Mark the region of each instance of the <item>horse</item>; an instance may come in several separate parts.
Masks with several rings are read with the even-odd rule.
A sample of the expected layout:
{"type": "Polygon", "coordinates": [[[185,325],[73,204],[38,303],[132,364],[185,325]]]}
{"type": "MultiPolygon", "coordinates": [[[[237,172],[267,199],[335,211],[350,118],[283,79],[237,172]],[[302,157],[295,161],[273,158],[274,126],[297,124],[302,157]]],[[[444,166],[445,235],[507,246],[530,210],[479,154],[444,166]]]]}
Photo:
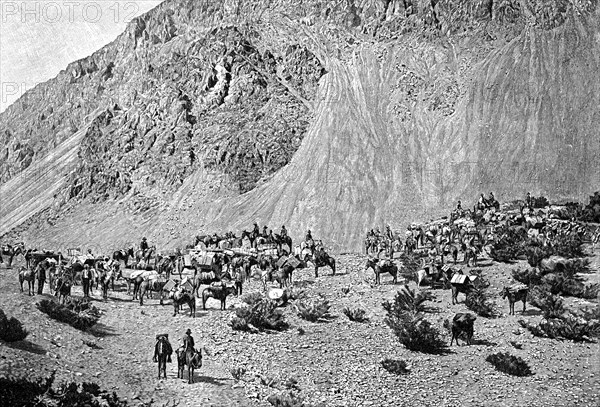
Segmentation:
{"type": "Polygon", "coordinates": [[[333,276],[335,276],[336,270],[336,262],[334,258],[326,253],[323,249],[319,250],[316,250],[312,255],[308,254],[305,255],[304,262],[307,263],[309,261],[313,263],[315,267],[315,277],[318,277],[318,271],[319,267],[323,267],[327,266],[331,268],[333,272],[333,276]]]}
{"type": "Polygon", "coordinates": [[[22,267],[19,272],[18,276],[20,285],[20,291],[23,292],[23,285],[24,281],[28,281],[29,295],[32,296],[32,290],[35,295],[35,278],[36,274],[34,270],[22,267]]]}
{"type": "Polygon", "coordinates": [[[134,248],[130,247],[129,249],[118,250],[114,252],[113,253],[112,258],[113,260],[118,262],[123,261],[124,263],[124,267],[127,268],[128,264],[129,258],[135,258],[134,248]]]}
{"type": "Polygon", "coordinates": [[[390,261],[387,261],[382,264],[373,258],[368,258],[365,267],[365,271],[372,267],[375,274],[375,279],[376,284],[381,284],[380,279],[380,274],[385,273],[390,273],[393,278],[393,284],[397,284],[397,279],[398,269],[397,265],[390,261]]]}
{"type": "Polygon", "coordinates": [[[279,282],[280,286],[280,288],[286,287],[292,284],[292,275],[295,268],[292,265],[286,264],[283,267],[279,268],[275,276],[274,275],[275,280],[279,282]]]}
{"type": "Polygon", "coordinates": [[[504,287],[501,293],[503,299],[508,297],[509,303],[509,315],[515,315],[514,306],[517,301],[523,301],[523,313],[526,309],[526,302],[528,294],[528,287],[524,286],[512,291],[509,287],[504,287]]]}
{"type": "Polygon", "coordinates": [[[135,257],[136,263],[140,263],[143,259],[148,264],[152,256],[156,254],[156,246],[154,245],[150,247],[145,251],[145,252],[141,249],[135,252],[135,257]]]}
{"type": "MultiPolygon", "coordinates": [[[[175,260],[169,257],[164,257],[158,262],[157,269],[158,274],[165,274],[168,281],[175,268],[175,260]]],[[[181,272],[180,274],[180,279],[181,277],[181,272]]]]}
{"type": "Polygon", "coordinates": [[[199,369],[202,365],[202,356],[201,351],[195,350],[188,348],[185,353],[181,350],[177,349],[178,369],[178,373],[177,378],[183,379],[184,368],[187,364],[188,370],[188,385],[194,382],[193,376],[195,369],[199,369]]]}
{"type": "Polygon", "coordinates": [[[203,290],[202,295],[203,310],[206,310],[206,301],[211,297],[221,302],[221,310],[225,311],[226,307],[226,299],[228,295],[233,294],[237,295],[237,289],[234,284],[230,286],[223,283],[219,285],[212,285],[208,287],[203,290]]]}
{"type": "Polygon", "coordinates": [[[288,235],[284,236],[278,235],[280,234],[275,234],[275,242],[278,246],[278,251],[281,253],[283,250],[283,246],[284,244],[288,246],[289,250],[285,252],[291,252],[293,247],[292,244],[292,238],[288,235]]]}
{"type": "MultiPolygon", "coordinates": [[[[452,297],[452,303],[453,305],[458,303],[458,301],[457,297],[459,293],[463,293],[466,297],[469,293],[474,287],[470,279],[467,277],[465,282],[461,284],[457,283],[451,283],[452,297]]],[[[460,273],[455,273],[458,274],[462,274],[462,272],[458,272],[460,273]]]]}
{"type": "Polygon", "coordinates": [[[18,256],[20,254],[25,256],[25,247],[23,241],[22,243],[17,244],[14,248],[10,245],[3,246],[0,250],[0,263],[3,263],[2,255],[8,256],[7,263],[7,268],[11,268],[14,257],[18,256]]]}
{"type": "Polygon", "coordinates": [[[158,379],[162,378],[161,377],[161,371],[163,374],[163,376],[166,380],[166,371],[167,361],[170,355],[170,350],[172,353],[172,348],[168,340],[167,335],[157,335],[157,342],[155,346],[155,350],[156,360],[158,363],[158,379]]]}
{"type": "Polygon", "coordinates": [[[443,244],[440,253],[441,251],[442,264],[444,261],[444,256],[449,255],[452,257],[454,264],[458,263],[457,262],[458,255],[459,249],[454,245],[449,243],[444,243],[446,244],[443,244]]]}
{"type": "Polygon", "coordinates": [[[184,292],[179,295],[172,291],[169,297],[173,299],[174,312],[173,316],[177,315],[178,312],[181,305],[187,303],[190,309],[190,316],[193,316],[195,319],[196,306],[195,301],[195,297],[192,293],[184,292]]]}
{"type": "Polygon", "coordinates": [[[64,275],[61,276],[56,279],[56,287],[54,296],[58,296],[59,301],[64,304],[66,299],[71,296],[71,290],[73,283],[64,275]]]}
{"type": "Polygon", "coordinates": [[[150,297],[150,292],[156,292],[160,294],[160,305],[163,305],[164,293],[164,287],[168,280],[149,279],[145,279],[140,285],[139,291],[140,301],[140,305],[143,305],[144,294],[146,294],[149,299],[150,297]]]}
{"type": "Polygon", "coordinates": [[[469,313],[458,313],[453,317],[453,321],[451,327],[452,336],[450,344],[450,347],[455,339],[458,347],[458,338],[464,335],[467,346],[471,344],[471,343],[474,332],[474,322],[476,318],[473,314],[469,313]]]}
{"type": "Polygon", "coordinates": [[[404,249],[404,250],[406,254],[411,254],[417,247],[417,242],[415,238],[411,235],[409,238],[408,236],[405,242],[404,249]]]}

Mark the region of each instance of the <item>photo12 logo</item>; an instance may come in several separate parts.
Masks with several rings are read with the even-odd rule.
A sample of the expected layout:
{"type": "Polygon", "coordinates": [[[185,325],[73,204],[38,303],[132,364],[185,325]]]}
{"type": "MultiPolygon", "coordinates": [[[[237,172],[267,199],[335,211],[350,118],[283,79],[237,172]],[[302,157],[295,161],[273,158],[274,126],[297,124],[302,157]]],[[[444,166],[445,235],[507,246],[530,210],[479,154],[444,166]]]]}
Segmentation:
{"type": "Polygon", "coordinates": [[[2,1],[0,9],[2,25],[10,22],[26,24],[37,23],[49,24],[82,22],[97,23],[103,20],[118,23],[128,23],[138,14],[140,9],[138,1],[82,1],[2,1]]]}

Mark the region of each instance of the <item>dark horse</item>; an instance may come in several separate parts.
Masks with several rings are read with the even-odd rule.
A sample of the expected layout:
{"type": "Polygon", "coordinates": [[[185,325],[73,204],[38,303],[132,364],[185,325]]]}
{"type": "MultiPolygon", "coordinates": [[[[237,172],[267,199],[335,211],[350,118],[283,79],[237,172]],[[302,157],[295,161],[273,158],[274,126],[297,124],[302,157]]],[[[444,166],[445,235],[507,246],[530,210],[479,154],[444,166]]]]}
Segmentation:
{"type": "Polygon", "coordinates": [[[0,248],[0,263],[3,263],[2,255],[8,256],[7,263],[7,268],[11,268],[14,257],[20,254],[25,255],[25,248],[24,243],[20,242],[15,248],[10,245],[6,245],[5,247],[0,248]]]}
{"type": "Polygon", "coordinates": [[[161,379],[161,371],[163,374],[163,376],[166,380],[166,366],[168,360],[170,363],[170,356],[172,353],[172,348],[168,340],[168,335],[165,334],[161,335],[157,335],[157,342],[155,346],[155,359],[158,363],[158,378],[161,379]]]}
{"type": "Polygon", "coordinates": [[[114,252],[112,258],[114,260],[120,262],[121,260],[124,261],[124,267],[127,268],[128,266],[128,262],[129,258],[134,258],[135,256],[133,247],[131,247],[131,248],[123,250],[119,250],[114,252]]]}
{"type": "Polygon", "coordinates": [[[283,249],[282,247],[284,244],[288,246],[289,250],[286,251],[290,254],[293,249],[291,236],[282,236],[278,234],[275,234],[275,242],[278,246],[278,249],[280,253],[281,253],[283,249]]]}
{"type": "Polygon", "coordinates": [[[385,273],[390,273],[393,278],[393,283],[395,284],[397,283],[398,267],[393,262],[389,261],[389,263],[381,266],[377,260],[373,258],[368,258],[365,266],[365,270],[368,270],[368,268],[373,268],[375,275],[375,284],[381,284],[380,279],[380,274],[385,273]]]}
{"type": "Polygon", "coordinates": [[[177,378],[183,378],[184,368],[187,364],[188,370],[188,385],[194,382],[193,376],[195,369],[199,369],[202,365],[202,353],[189,347],[185,353],[181,350],[177,350],[178,368],[178,374],[177,378]]]}
{"type": "Polygon", "coordinates": [[[328,266],[332,269],[334,277],[336,272],[336,262],[334,258],[329,255],[323,250],[319,250],[312,254],[313,255],[307,254],[305,257],[305,264],[309,261],[313,263],[315,267],[315,277],[318,277],[318,271],[319,267],[323,267],[328,266]]]}

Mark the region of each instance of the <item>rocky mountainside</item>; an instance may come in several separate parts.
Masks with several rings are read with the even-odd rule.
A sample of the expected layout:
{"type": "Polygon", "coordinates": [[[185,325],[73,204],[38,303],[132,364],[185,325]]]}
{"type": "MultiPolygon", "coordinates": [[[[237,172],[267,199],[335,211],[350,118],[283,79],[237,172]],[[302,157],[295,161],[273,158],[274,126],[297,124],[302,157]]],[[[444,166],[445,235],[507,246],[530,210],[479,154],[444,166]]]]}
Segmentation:
{"type": "MultiPolygon", "coordinates": [[[[300,3],[253,1],[204,2],[171,0],[133,21],[119,38],[90,57],[71,64],[58,77],[33,89],[0,116],[0,139],[6,147],[0,166],[0,181],[8,181],[85,127],[75,170],[57,175],[53,184],[63,185],[55,198],[44,200],[49,209],[11,233],[37,244],[74,239],[107,248],[135,240],[144,232],[164,247],[180,245],[198,232],[249,227],[255,221],[278,228],[284,222],[298,237],[307,227],[339,250],[359,250],[365,229],[388,222],[398,229],[413,220],[445,213],[458,198],[470,204],[480,192],[494,191],[499,200],[515,199],[528,191],[555,199],[582,199],[598,188],[600,140],[597,136],[600,74],[598,1],[570,0],[424,0],[304,1],[300,3]],[[78,229],[82,222],[94,222],[99,232],[78,229]]],[[[0,210],[0,234],[9,231],[8,212],[0,210]]],[[[13,188],[2,195],[28,194],[15,182],[13,188]]]]}

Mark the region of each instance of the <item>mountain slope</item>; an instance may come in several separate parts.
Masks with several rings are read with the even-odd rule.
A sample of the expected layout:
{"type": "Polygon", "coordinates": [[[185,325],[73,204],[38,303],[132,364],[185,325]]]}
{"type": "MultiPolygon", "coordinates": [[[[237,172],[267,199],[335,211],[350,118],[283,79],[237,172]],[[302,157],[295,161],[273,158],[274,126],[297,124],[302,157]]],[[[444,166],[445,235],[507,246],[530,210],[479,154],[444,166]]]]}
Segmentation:
{"type": "MultiPolygon", "coordinates": [[[[242,2],[233,10],[228,2],[209,6],[187,1],[170,1],[132,23],[117,41],[116,78],[101,83],[110,97],[79,102],[85,111],[100,106],[109,110],[110,118],[96,136],[89,132],[80,151],[82,164],[66,190],[65,207],[52,215],[54,226],[23,227],[13,233],[37,244],[69,238],[108,248],[135,241],[144,233],[164,248],[184,244],[201,231],[248,228],[255,220],[276,229],[284,223],[298,240],[308,227],[337,251],[360,249],[362,234],[373,226],[388,223],[399,229],[411,221],[445,213],[458,198],[471,203],[479,193],[493,191],[501,201],[521,197],[528,191],[555,199],[582,199],[598,188],[600,177],[598,126],[600,56],[597,2],[535,1],[374,1],[340,3],[313,1],[291,9],[283,3],[242,2]],[[97,224],[100,231],[92,236],[78,226],[87,219],[97,224]]],[[[17,117],[31,118],[36,106],[22,103],[2,118],[7,118],[11,141],[25,145],[23,136],[15,136],[17,117]]],[[[4,179],[26,163],[22,154],[3,166],[4,179]]],[[[86,91],[99,80],[96,71],[74,87],[86,91]]],[[[76,92],[62,86],[69,98],[76,92]]],[[[112,53],[110,46],[98,55],[112,53]]]]}

